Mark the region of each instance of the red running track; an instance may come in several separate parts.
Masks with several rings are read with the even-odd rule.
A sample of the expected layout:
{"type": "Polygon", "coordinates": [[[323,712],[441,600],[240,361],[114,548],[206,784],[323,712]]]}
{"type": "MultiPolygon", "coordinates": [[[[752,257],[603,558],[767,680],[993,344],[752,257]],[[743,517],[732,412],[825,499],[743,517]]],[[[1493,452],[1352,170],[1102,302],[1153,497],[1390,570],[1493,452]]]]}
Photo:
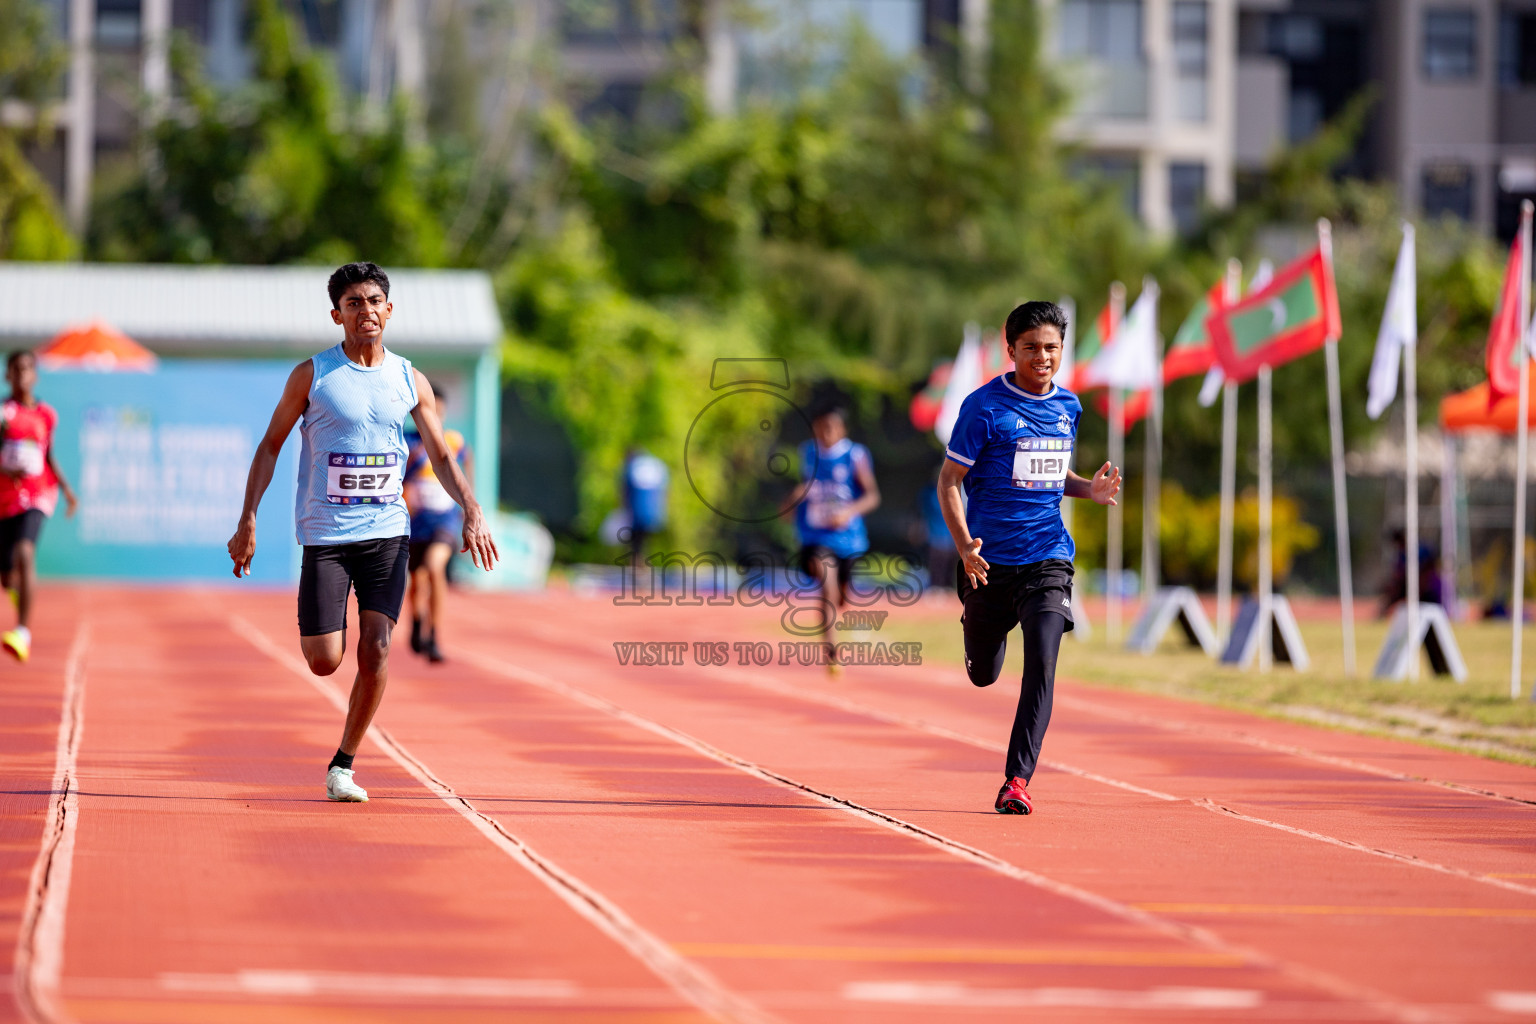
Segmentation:
{"type": "MultiPolygon", "coordinates": [[[[835,682],[813,667],[621,666],[614,641],[780,641],[775,615],[745,608],[627,608],[558,591],[532,596],[452,596],[447,665],[429,666],[399,647],[386,704],[356,766],[370,804],[327,804],[321,785],[351,670],[315,680],[298,659],[291,593],[53,586],[43,596],[32,664],[0,668],[0,930],[17,952],[4,1018],[47,1022],[666,1021],[1200,1020],[1495,1021],[1536,1017],[1536,769],[1063,681],[1029,818],[991,812],[1016,683],[976,691],[952,664],[853,668],[835,682]]],[[[898,614],[954,617],[954,608],[927,603],[898,614]]],[[[1067,645],[1062,673],[1084,654],[1067,645]]]]}

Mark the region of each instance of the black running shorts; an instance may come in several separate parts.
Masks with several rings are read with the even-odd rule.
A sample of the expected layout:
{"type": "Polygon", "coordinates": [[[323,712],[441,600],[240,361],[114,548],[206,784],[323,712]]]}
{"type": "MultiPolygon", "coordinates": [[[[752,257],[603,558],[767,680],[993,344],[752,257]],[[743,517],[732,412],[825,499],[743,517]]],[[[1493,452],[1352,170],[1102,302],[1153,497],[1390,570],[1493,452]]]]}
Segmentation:
{"type": "Polygon", "coordinates": [[[300,636],[324,635],[345,629],[348,589],[356,589],[358,611],[377,611],[398,622],[408,578],[409,537],[399,536],[338,545],[305,546],[298,595],[298,615],[300,636]]]}
{"type": "Polygon", "coordinates": [[[29,509],[15,516],[0,519],[0,573],[8,573],[12,568],[14,556],[14,548],[22,541],[30,541],[35,545],[47,516],[40,509],[29,509]]]}
{"type": "Polygon", "coordinates": [[[826,546],[818,544],[809,544],[802,549],[797,559],[798,568],[807,576],[814,580],[818,577],[813,563],[824,563],[829,560],[835,564],[836,579],[840,588],[846,588],[852,576],[854,564],[859,556],[841,556],[834,553],[826,546]]]}

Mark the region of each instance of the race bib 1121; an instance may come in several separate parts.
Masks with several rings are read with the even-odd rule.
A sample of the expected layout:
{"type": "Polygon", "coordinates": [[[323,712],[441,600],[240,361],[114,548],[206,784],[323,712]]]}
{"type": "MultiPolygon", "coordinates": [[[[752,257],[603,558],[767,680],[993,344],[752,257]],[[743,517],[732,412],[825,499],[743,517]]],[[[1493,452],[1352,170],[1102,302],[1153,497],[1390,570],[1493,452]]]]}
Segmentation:
{"type": "Polygon", "coordinates": [[[397,453],[369,454],[328,453],[326,457],[327,481],[327,500],[335,504],[387,504],[395,501],[400,497],[403,460],[397,453]]]}
{"type": "Polygon", "coordinates": [[[1014,486],[1029,489],[1063,491],[1072,456],[1074,441],[1070,438],[1023,438],[1018,440],[1013,466],[1012,482],[1014,486]]]}

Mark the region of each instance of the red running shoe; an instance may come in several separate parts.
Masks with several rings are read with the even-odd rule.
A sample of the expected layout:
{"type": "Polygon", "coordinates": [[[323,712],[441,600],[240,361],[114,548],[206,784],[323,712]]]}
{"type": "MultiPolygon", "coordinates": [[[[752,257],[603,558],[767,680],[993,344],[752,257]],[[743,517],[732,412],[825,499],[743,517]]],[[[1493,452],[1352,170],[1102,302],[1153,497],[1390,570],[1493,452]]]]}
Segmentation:
{"type": "Polygon", "coordinates": [[[994,806],[998,813],[1029,815],[1032,811],[1032,801],[1027,791],[1025,781],[1021,778],[1015,777],[1009,779],[999,792],[994,806]]]}

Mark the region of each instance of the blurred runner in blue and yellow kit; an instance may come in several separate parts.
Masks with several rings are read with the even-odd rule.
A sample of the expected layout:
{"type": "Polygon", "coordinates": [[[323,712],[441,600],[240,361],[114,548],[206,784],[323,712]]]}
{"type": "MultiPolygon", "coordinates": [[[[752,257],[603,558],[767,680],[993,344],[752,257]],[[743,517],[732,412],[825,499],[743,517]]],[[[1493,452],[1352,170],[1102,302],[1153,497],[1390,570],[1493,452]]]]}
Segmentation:
{"type": "MultiPolygon", "coordinates": [[[[436,664],[445,660],[439,646],[439,628],[444,620],[443,607],[447,586],[447,566],[458,543],[463,521],[461,510],[437,477],[419,433],[411,432],[406,437],[409,446],[404,479],[404,496],[410,512],[409,568],[412,616],[411,649],[436,664]]],[[[444,428],[443,435],[450,457],[473,487],[473,458],[461,431],[444,428]]],[[[434,386],[440,417],[448,404],[446,392],[434,386]]]]}
{"type": "Polygon", "coordinates": [[[801,547],[798,567],[818,585],[822,592],[823,630],[827,646],[829,671],[835,675],[842,670],[835,657],[834,631],[840,609],[845,605],[854,561],[868,550],[869,544],[863,517],[881,503],[868,448],[849,439],[841,410],[829,405],[812,418],[813,439],[800,446],[801,482],[789,499],[795,508],[797,531],[801,547]]]}

